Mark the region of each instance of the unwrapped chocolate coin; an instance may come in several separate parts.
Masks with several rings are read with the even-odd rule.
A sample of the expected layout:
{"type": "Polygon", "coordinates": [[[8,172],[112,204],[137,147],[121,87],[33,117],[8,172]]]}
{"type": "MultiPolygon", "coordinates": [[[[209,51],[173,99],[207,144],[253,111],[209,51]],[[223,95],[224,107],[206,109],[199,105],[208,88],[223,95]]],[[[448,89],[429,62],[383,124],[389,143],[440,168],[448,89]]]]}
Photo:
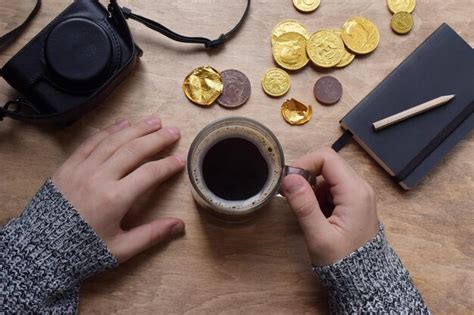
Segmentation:
{"type": "Polygon", "coordinates": [[[287,122],[291,125],[302,125],[306,123],[311,120],[312,116],[312,109],[311,105],[307,106],[300,102],[292,98],[292,99],[286,101],[282,104],[281,109],[281,113],[286,122],[287,122]]]}
{"type": "Polygon", "coordinates": [[[204,67],[199,67],[194,69],[191,73],[187,75],[183,83],[183,90],[188,99],[194,103],[204,106],[209,106],[213,104],[223,91],[223,84],[221,76],[217,70],[209,66],[204,67]]]}
{"type": "Polygon", "coordinates": [[[343,92],[343,88],[340,82],[335,77],[329,76],[322,76],[315,84],[313,90],[316,100],[320,103],[324,105],[331,105],[337,103],[341,99],[343,92]]]}

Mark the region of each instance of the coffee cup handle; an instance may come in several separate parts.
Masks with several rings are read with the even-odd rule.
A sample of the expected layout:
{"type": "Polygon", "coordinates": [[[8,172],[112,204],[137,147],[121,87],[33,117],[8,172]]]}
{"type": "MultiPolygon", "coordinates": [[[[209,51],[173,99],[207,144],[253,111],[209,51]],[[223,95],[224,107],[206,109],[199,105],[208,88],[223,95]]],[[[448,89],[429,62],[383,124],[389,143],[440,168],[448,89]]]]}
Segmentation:
{"type": "Polygon", "coordinates": [[[308,171],[301,168],[289,166],[285,166],[284,173],[284,177],[293,174],[299,175],[306,179],[314,191],[316,191],[317,183],[317,176],[314,174],[308,171]]]}

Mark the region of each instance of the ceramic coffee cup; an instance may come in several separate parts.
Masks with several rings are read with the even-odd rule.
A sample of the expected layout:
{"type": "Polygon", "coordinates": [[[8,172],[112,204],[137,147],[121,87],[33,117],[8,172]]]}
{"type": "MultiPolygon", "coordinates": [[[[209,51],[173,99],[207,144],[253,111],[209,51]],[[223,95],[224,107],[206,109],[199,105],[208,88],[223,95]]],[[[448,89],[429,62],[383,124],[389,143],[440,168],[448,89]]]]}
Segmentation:
{"type": "Polygon", "coordinates": [[[282,179],[289,174],[298,174],[304,177],[315,189],[316,183],[316,176],[305,170],[298,168],[286,166],[281,145],[273,133],[267,128],[256,121],[241,117],[229,117],[212,123],[207,126],[196,136],[189,150],[187,162],[188,175],[192,185],[193,198],[200,207],[209,211],[214,215],[227,221],[237,222],[249,220],[256,211],[264,206],[274,197],[278,195],[282,179]]]}

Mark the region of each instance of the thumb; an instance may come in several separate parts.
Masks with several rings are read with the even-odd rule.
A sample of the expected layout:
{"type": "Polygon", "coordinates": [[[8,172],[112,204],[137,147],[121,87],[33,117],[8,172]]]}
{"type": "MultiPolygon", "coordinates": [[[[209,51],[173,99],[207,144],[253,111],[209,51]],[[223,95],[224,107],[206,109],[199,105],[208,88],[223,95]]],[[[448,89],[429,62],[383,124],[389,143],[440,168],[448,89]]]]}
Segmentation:
{"type": "Polygon", "coordinates": [[[156,220],[151,222],[134,228],[125,232],[115,239],[111,248],[111,252],[117,259],[121,263],[129,259],[143,251],[153,246],[168,240],[173,237],[183,233],[185,229],[185,225],[183,221],[179,219],[170,218],[168,219],[164,219],[156,220]]]}
{"type": "Polygon", "coordinates": [[[317,199],[313,190],[307,181],[299,175],[290,175],[285,177],[282,183],[282,190],[290,206],[293,210],[298,220],[306,240],[309,248],[313,248],[318,247],[321,239],[328,235],[324,232],[328,231],[330,226],[319,206],[317,199]]]}

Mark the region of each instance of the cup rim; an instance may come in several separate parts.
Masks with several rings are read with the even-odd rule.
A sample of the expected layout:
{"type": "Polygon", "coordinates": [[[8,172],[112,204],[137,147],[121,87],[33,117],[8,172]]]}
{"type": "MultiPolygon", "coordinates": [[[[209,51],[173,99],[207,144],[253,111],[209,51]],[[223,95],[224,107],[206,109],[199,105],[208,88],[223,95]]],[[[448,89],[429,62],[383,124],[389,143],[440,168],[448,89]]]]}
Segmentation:
{"type": "Polygon", "coordinates": [[[285,166],[285,156],[280,142],[273,132],[267,127],[261,123],[253,119],[239,116],[231,116],[219,119],[218,119],[206,125],[195,137],[189,149],[187,157],[187,173],[194,190],[199,196],[203,200],[215,211],[228,215],[243,216],[254,212],[268,203],[278,192],[284,176],[283,174],[285,166]],[[270,192],[259,204],[240,212],[234,212],[227,208],[222,208],[211,202],[207,199],[198,187],[193,179],[193,176],[191,167],[191,157],[199,141],[207,131],[219,124],[232,123],[230,122],[242,123],[242,122],[250,124],[262,130],[269,135],[271,139],[275,142],[278,152],[280,156],[282,173],[277,182],[270,192]]]}

